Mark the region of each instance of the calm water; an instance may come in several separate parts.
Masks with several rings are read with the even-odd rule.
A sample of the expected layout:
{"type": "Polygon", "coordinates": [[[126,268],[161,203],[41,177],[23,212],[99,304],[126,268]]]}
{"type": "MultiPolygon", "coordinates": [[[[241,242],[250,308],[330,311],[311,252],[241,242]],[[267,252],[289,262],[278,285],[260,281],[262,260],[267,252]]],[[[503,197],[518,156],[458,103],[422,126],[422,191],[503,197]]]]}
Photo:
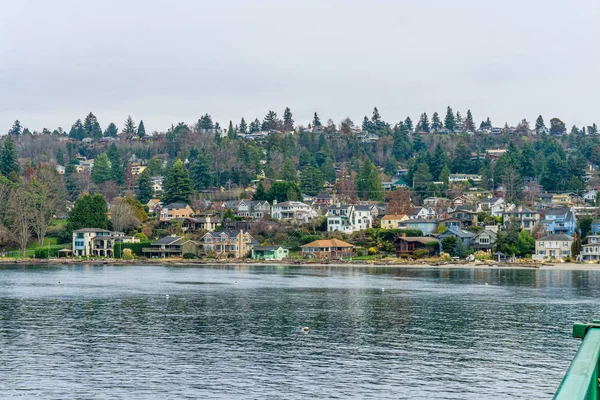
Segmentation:
{"type": "Polygon", "coordinates": [[[277,267],[201,268],[80,266],[35,267],[0,266],[0,398],[68,399],[298,398],[427,398],[448,399],[551,398],[580,342],[569,335],[573,320],[599,317],[600,272],[528,270],[350,269],[331,268],[317,269],[277,267]],[[310,334],[299,332],[302,326],[310,326],[310,334]]]}

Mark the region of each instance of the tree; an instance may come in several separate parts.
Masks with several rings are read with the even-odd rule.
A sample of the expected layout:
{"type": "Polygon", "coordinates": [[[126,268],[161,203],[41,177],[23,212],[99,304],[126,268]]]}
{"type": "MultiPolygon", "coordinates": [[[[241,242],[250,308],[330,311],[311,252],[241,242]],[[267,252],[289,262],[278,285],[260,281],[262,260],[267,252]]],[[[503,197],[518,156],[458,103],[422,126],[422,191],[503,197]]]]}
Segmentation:
{"type": "Polygon", "coordinates": [[[318,112],[314,112],[313,121],[312,120],[313,127],[317,128],[322,126],[320,119],[317,113],[318,112]]]}
{"type": "Polygon", "coordinates": [[[75,164],[70,162],[65,169],[64,179],[68,198],[73,201],[78,197],[80,190],[78,175],[75,164]]]}
{"type": "Polygon", "coordinates": [[[504,170],[501,181],[504,187],[504,196],[506,201],[510,203],[516,200],[518,196],[522,191],[522,182],[521,177],[519,173],[513,164],[509,164],[504,170]]]}
{"type": "Polygon", "coordinates": [[[57,150],[56,157],[56,161],[58,165],[64,166],[65,164],[64,154],[62,148],[60,148],[57,150]]]}
{"type": "Polygon", "coordinates": [[[336,172],[333,163],[332,159],[329,157],[327,157],[321,166],[320,169],[326,181],[332,184],[336,182],[336,172]]]}
{"type": "Polygon", "coordinates": [[[112,172],[109,159],[106,153],[100,153],[96,158],[93,165],[91,174],[91,178],[94,183],[98,184],[112,179],[112,172]]]}
{"type": "Polygon", "coordinates": [[[581,216],[583,217],[578,218],[578,223],[577,223],[579,235],[582,240],[586,240],[587,236],[591,234],[592,233],[592,229],[593,219],[591,216],[581,216]]]}
{"type": "Polygon", "coordinates": [[[448,106],[446,116],[445,115],[444,127],[452,132],[455,128],[456,122],[455,117],[453,111],[450,106],[448,106]]]}
{"type": "Polygon", "coordinates": [[[413,130],[413,123],[410,117],[408,116],[407,116],[404,122],[409,132],[412,132],[413,130]]]}
{"type": "Polygon", "coordinates": [[[443,125],[442,124],[438,113],[436,112],[434,112],[432,117],[431,124],[431,130],[435,132],[442,128],[443,125]]]}
{"type": "Polygon", "coordinates": [[[150,175],[162,175],[163,167],[163,161],[158,158],[158,157],[154,156],[148,161],[147,166],[147,168],[145,169],[149,170],[150,175]]]}
{"type": "Polygon", "coordinates": [[[115,138],[118,137],[118,129],[116,125],[112,122],[107,126],[107,128],[104,133],[104,136],[107,137],[111,137],[115,138]]]}
{"type": "Polygon", "coordinates": [[[560,136],[565,134],[566,132],[566,128],[565,123],[558,118],[552,118],[550,121],[550,134],[556,136],[560,136]]]}
{"type": "Polygon", "coordinates": [[[137,182],[137,197],[139,201],[143,204],[147,204],[149,200],[153,198],[154,192],[151,176],[147,167],[138,175],[137,182]]]}
{"type": "Polygon", "coordinates": [[[540,134],[541,132],[546,130],[546,128],[542,115],[539,115],[536,120],[535,127],[536,134],[540,134]]]}
{"type": "Polygon", "coordinates": [[[17,187],[10,192],[8,204],[8,232],[13,240],[17,245],[23,258],[26,254],[26,249],[30,239],[31,239],[32,211],[34,201],[32,197],[31,192],[24,187],[17,187]]]}
{"type": "Polygon", "coordinates": [[[452,171],[455,173],[471,173],[472,171],[471,152],[464,142],[461,141],[456,147],[455,151],[455,155],[454,159],[452,163],[452,171]]]}
{"type": "Polygon", "coordinates": [[[235,139],[237,136],[235,130],[234,130],[232,121],[230,119],[228,127],[227,136],[230,139],[235,139]]]}
{"type": "Polygon", "coordinates": [[[110,210],[112,229],[118,232],[124,232],[138,225],[141,221],[137,218],[135,209],[132,206],[122,199],[119,198],[112,201],[110,210]]]}
{"type": "Polygon", "coordinates": [[[85,228],[91,228],[108,229],[108,210],[106,201],[101,194],[96,194],[94,195],[85,195],[79,198],[75,203],[69,214],[67,222],[67,231],[71,232],[74,230],[85,228]]]}
{"type": "Polygon", "coordinates": [[[486,120],[481,122],[480,126],[480,130],[486,129],[490,129],[492,128],[492,124],[490,119],[488,116],[486,120]]]}
{"type": "Polygon", "coordinates": [[[198,132],[208,131],[211,130],[215,129],[215,126],[212,120],[212,117],[207,113],[201,117],[198,121],[196,125],[196,128],[198,132]]]}
{"type": "Polygon", "coordinates": [[[189,201],[189,197],[193,191],[193,185],[187,171],[185,170],[183,162],[178,158],[167,172],[163,185],[163,195],[162,199],[164,204],[179,202],[187,203],[189,201]]]}
{"type": "Polygon", "coordinates": [[[296,183],[299,181],[298,175],[298,171],[292,159],[286,158],[283,163],[282,167],[279,174],[279,179],[296,183]]]}
{"type": "Polygon", "coordinates": [[[447,165],[446,166],[445,164],[440,173],[439,178],[440,181],[447,185],[449,184],[449,179],[451,172],[447,165]]]}
{"type": "Polygon", "coordinates": [[[420,191],[426,191],[429,187],[433,180],[433,179],[428,166],[426,163],[419,163],[413,176],[414,188],[420,191]]]}
{"type": "Polygon", "coordinates": [[[213,176],[210,165],[211,159],[203,147],[199,153],[196,160],[192,165],[190,169],[190,174],[196,190],[202,190],[212,186],[213,182],[213,176]]]}
{"type": "Polygon", "coordinates": [[[289,107],[285,107],[287,108],[284,110],[283,119],[283,129],[286,131],[292,131],[294,128],[294,122],[292,113],[289,107]]]}
{"type": "Polygon", "coordinates": [[[95,115],[90,112],[86,117],[84,121],[84,137],[94,138],[97,139],[102,137],[103,133],[95,115]]]}
{"type": "Polygon", "coordinates": [[[127,137],[132,137],[136,135],[136,131],[137,129],[135,124],[130,114],[125,122],[123,131],[127,137]]]}
{"type": "Polygon", "coordinates": [[[23,129],[19,120],[15,120],[14,124],[8,132],[9,135],[17,136],[21,135],[23,129]]]}
{"type": "Polygon", "coordinates": [[[319,194],[322,190],[325,182],[325,178],[319,169],[311,166],[307,166],[301,173],[300,181],[300,185],[302,192],[311,195],[315,195],[319,194]]]}
{"type": "Polygon", "coordinates": [[[279,202],[292,201],[302,201],[303,198],[299,187],[296,183],[292,182],[282,181],[275,181],[272,185],[267,192],[267,200],[271,202],[275,200],[279,202]]]}
{"type": "Polygon", "coordinates": [[[474,132],[475,130],[475,124],[473,120],[472,114],[470,109],[468,109],[467,114],[467,116],[465,122],[465,130],[469,132],[474,132]]]}
{"type": "Polygon", "coordinates": [[[8,136],[4,141],[2,148],[0,152],[0,171],[4,176],[8,177],[12,172],[18,175],[19,171],[18,152],[17,151],[15,142],[12,136],[8,136]]]}
{"type": "Polygon", "coordinates": [[[143,138],[147,135],[146,134],[145,128],[143,120],[140,120],[140,123],[137,130],[137,135],[139,138],[143,138]]]}
{"type": "Polygon", "coordinates": [[[76,140],[82,140],[85,136],[85,131],[84,126],[81,120],[82,119],[78,119],[72,126],[69,133],[69,137],[76,140]]]}
{"type": "Polygon", "coordinates": [[[257,186],[256,190],[252,198],[252,200],[258,201],[262,201],[267,200],[267,192],[266,192],[263,184],[261,180],[257,186]]]}
{"type": "Polygon", "coordinates": [[[31,220],[32,228],[38,240],[38,245],[42,246],[50,223],[54,215],[60,214],[66,211],[66,203],[67,195],[65,185],[59,174],[55,169],[47,167],[39,167],[36,172],[28,188],[30,192],[32,200],[31,220]]]}
{"type": "Polygon", "coordinates": [[[366,158],[361,167],[359,172],[357,185],[359,196],[365,200],[374,200],[379,201],[383,200],[384,192],[378,170],[370,159],[366,158]]]}
{"type": "Polygon", "coordinates": [[[581,252],[582,248],[582,241],[580,237],[576,235],[572,243],[571,248],[571,255],[573,258],[577,258],[581,252]]]}
{"type": "Polygon", "coordinates": [[[395,190],[387,193],[388,198],[387,213],[390,214],[400,215],[403,214],[409,214],[412,210],[411,195],[410,191],[406,188],[398,188],[395,190]]]}
{"type": "Polygon", "coordinates": [[[244,118],[242,118],[239,125],[239,132],[243,134],[247,133],[248,127],[246,122],[244,118]]]}
{"type": "Polygon", "coordinates": [[[110,162],[111,170],[111,177],[117,184],[122,185],[125,183],[125,176],[120,154],[117,148],[115,143],[112,143],[107,154],[110,162]]]}
{"type": "Polygon", "coordinates": [[[264,131],[273,130],[277,130],[279,122],[278,118],[277,113],[271,110],[268,112],[264,118],[261,128],[264,131]]]}
{"type": "Polygon", "coordinates": [[[421,114],[419,121],[417,124],[417,131],[425,132],[429,133],[430,131],[430,126],[427,114],[425,112],[421,114]]]}
{"type": "Polygon", "coordinates": [[[448,236],[442,239],[442,251],[451,255],[454,255],[457,242],[457,240],[456,236],[448,236]]]}

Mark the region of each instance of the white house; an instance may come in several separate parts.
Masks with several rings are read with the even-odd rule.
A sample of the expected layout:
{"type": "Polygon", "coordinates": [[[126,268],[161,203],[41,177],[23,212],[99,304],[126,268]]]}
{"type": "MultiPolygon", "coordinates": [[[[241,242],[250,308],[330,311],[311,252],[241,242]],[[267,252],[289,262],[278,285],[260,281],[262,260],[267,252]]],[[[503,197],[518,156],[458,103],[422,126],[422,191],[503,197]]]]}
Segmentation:
{"type": "Polygon", "coordinates": [[[329,207],[326,214],[327,218],[327,231],[331,232],[336,231],[347,233],[357,232],[368,228],[372,228],[372,221],[371,208],[368,206],[342,205],[338,204],[337,205],[329,207]]]}
{"type": "Polygon", "coordinates": [[[72,241],[73,255],[87,257],[91,256],[110,257],[114,256],[114,246],[115,238],[121,236],[121,234],[102,229],[94,228],[85,228],[73,231],[72,241]]]}
{"type": "Polygon", "coordinates": [[[483,210],[487,212],[491,215],[495,217],[500,217],[505,210],[506,204],[504,198],[495,197],[490,198],[482,199],[480,204],[483,210]]]}
{"type": "Polygon", "coordinates": [[[279,204],[275,199],[271,208],[271,214],[272,218],[284,221],[288,221],[296,223],[306,223],[317,216],[316,211],[310,206],[304,203],[297,201],[288,201],[280,203],[279,204]]]}
{"type": "Polygon", "coordinates": [[[409,214],[409,218],[412,219],[430,219],[435,218],[437,214],[436,214],[435,210],[431,207],[415,207],[411,213],[409,214]]]}
{"type": "Polygon", "coordinates": [[[458,174],[450,174],[449,179],[449,183],[455,183],[466,182],[470,180],[474,182],[481,182],[482,178],[481,175],[473,174],[462,174],[456,173],[458,174]]]}
{"type": "Polygon", "coordinates": [[[583,197],[586,202],[595,203],[598,190],[594,188],[584,193],[583,197]]]}
{"type": "Polygon", "coordinates": [[[162,194],[163,190],[163,177],[161,176],[157,176],[150,178],[152,179],[152,183],[154,194],[162,194]]]}

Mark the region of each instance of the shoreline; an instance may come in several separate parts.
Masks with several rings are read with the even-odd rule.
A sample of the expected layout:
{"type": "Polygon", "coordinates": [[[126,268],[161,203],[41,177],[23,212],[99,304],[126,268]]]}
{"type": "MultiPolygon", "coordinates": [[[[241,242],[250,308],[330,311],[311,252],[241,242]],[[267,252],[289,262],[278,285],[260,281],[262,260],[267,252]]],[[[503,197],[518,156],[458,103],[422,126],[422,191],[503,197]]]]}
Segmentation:
{"type": "Polygon", "coordinates": [[[424,261],[418,262],[414,260],[409,262],[387,261],[368,261],[358,260],[342,262],[338,260],[329,262],[291,261],[287,260],[274,261],[206,260],[161,259],[127,260],[106,259],[98,260],[78,260],[58,258],[54,259],[38,259],[28,260],[24,259],[6,260],[0,259],[0,265],[75,265],[144,266],[154,266],[154,265],[179,267],[226,266],[270,266],[293,267],[325,268],[329,267],[340,268],[414,268],[465,269],[520,269],[589,271],[600,270],[600,264],[556,263],[535,263],[531,262],[525,263],[500,263],[492,261],[481,262],[424,261]]]}

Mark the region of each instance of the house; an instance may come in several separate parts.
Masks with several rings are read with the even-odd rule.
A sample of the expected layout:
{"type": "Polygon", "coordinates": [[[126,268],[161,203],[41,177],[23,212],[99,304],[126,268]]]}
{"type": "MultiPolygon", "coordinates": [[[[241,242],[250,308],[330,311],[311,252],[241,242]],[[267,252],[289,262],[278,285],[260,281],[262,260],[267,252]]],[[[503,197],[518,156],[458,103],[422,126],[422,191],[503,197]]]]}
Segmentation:
{"type": "Polygon", "coordinates": [[[182,252],[181,245],[185,242],[184,238],[180,236],[173,235],[162,238],[157,241],[151,243],[150,247],[142,248],[142,254],[147,257],[152,258],[161,258],[182,257],[182,252]]]}
{"type": "Polygon", "coordinates": [[[160,211],[160,221],[169,221],[173,219],[180,219],[187,218],[193,216],[193,210],[188,204],[184,203],[170,203],[170,204],[163,206],[160,211]]]}
{"type": "Polygon", "coordinates": [[[148,208],[149,212],[155,212],[156,207],[162,204],[160,200],[161,199],[150,199],[147,203],[148,208]]]}
{"type": "Polygon", "coordinates": [[[591,235],[587,237],[587,244],[582,245],[580,256],[583,261],[600,261],[600,236],[596,235],[591,235]]]}
{"type": "Polygon", "coordinates": [[[470,195],[466,195],[464,194],[457,197],[452,200],[452,206],[453,208],[457,208],[463,206],[474,205],[478,203],[479,202],[477,198],[477,197],[470,195]]]}
{"type": "Polygon", "coordinates": [[[252,259],[259,260],[281,260],[287,258],[289,255],[289,250],[283,247],[279,246],[257,246],[252,249],[252,259]]]}
{"type": "Polygon", "coordinates": [[[271,206],[268,201],[264,201],[240,200],[236,208],[236,216],[243,217],[249,217],[253,219],[262,219],[271,215],[271,206]]]}
{"type": "Polygon", "coordinates": [[[360,138],[361,142],[366,143],[370,143],[377,142],[377,141],[379,138],[377,134],[373,133],[368,133],[366,132],[360,136],[360,138]]]}
{"type": "Polygon", "coordinates": [[[408,216],[409,216],[410,219],[428,219],[435,218],[436,214],[435,210],[431,207],[415,207],[408,216]]]}
{"type": "Polygon", "coordinates": [[[478,222],[478,212],[460,208],[449,213],[450,218],[452,218],[460,220],[463,227],[477,226],[478,222]]]}
{"type": "Polygon", "coordinates": [[[400,229],[399,223],[403,221],[406,221],[410,218],[405,214],[389,214],[384,216],[383,216],[381,220],[381,228],[384,229],[400,229]]]}
{"type": "Polygon", "coordinates": [[[461,240],[467,248],[471,246],[471,242],[475,235],[473,232],[467,231],[456,227],[452,227],[444,232],[437,236],[441,243],[446,237],[454,236],[457,240],[461,240]]]}
{"type": "Polygon", "coordinates": [[[325,240],[317,240],[302,246],[302,253],[303,257],[308,258],[326,259],[333,258],[337,258],[352,257],[354,254],[354,246],[348,243],[338,239],[329,239],[325,240]]]}
{"type": "Polygon", "coordinates": [[[151,182],[153,189],[154,195],[158,195],[162,194],[163,190],[163,177],[161,176],[156,176],[151,178],[151,182]]]}
{"type": "Polygon", "coordinates": [[[399,187],[406,187],[408,186],[406,182],[401,178],[397,178],[387,182],[382,182],[382,186],[383,186],[385,190],[393,190],[399,187]]]}
{"type": "Polygon", "coordinates": [[[249,233],[242,230],[238,231],[208,232],[203,236],[203,249],[205,254],[215,253],[217,257],[240,258],[247,257],[251,252],[253,248],[259,244],[249,233]]]}
{"type": "Polygon", "coordinates": [[[327,207],[332,205],[334,204],[334,200],[332,196],[328,194],[321,194],[317,196],[316,196],[313,201],[313,205],[323,206],[327,207]]]}
{"type": "Polygon", "coordinates": [[[115,239],[117,235],[108,230],[95,228],[85,228],[73,231],[72,238],[72,247],[74,256],[87,257],[93,256],[104,257],[112,257],[114,254],[114,247],[115,239]]]}
{"type": "Polygon", "coordinates": [[[438,197],[429,197],[423,200],[423,206],[426,207],[446,207],[450,204],[450,200],[446,198],[438,197]]]}
{"type": "Polygon", "coordinates": [[[556,194],[552,195],[550,203],[555,206],[570,206],[577,204],[583,205],[583,199],[576,194],[572,193],[564,193],[562,194],[556,194]]]}
{"type": "Polygon", "coordinates": [[[327,231],[329,232],[338,231],[348,233],[357,232],[372,227],[372,218],[369,206],[342,205],[338,203],[337,205],[329,207],[328,206],[326,215],[327,219],[327,231]]]}
{"type": "Polygon", "coordinates": [[[562,233],[572,236],[574,235],[576,226],[576,219],[574,209],[572,208],[561,208],[547,209],[545,212],[545,217],[539,223],[544,226],[545,231],[549,234],[562,233]]]}
{"type": "Polygon", "coordinates": [[[520,229],[524,229],[530,232],[536,224],[540,219],[540,215],[538,211],[533,210],[519,206],[518,208],[511,210],[505,210],[503,213],[504,226],[508,227],[509,223],[513,220],[518,224],[520,229]]]}
{"type": "Polygon", "coordinates": [[[437,229],[439,221],[436,219],[410,219],[405,221],[400,221],[398,224],[400,229],[414,229],[419,230],[425,235],[429,235],[435,233],[437,233],[437,229]]]}
{"type": "Polygon", "coordinates": [[[461,228],[463,228],[463,225],[460,219],[456,218],[445,218],[447,219],[440,220],[440,224],[444,226],[449,229],[452,227],[461,228]]]}
{"type": "Polygon", "coordinates": [[[598,191],[596,188],[594,188],[585,192],[583,195],[584,200],[588,203],[595,204],[596,202],[596,198],[598,191]]]}
{"type": "Polygon", "coordinates": [[[406,234],[402,234],[402,236],[399,236],[394,239],[394,244],[396,251],[396,256],[399,257],[403,254],[412,254],[416,250],[430,247],[430,248],[434,247],[434,246],[430,244],[435,244],[435,245],[435,249],[439,249],[439,240],[435,238],[431,237],[407,237],[406,234]]]}
{"type": "Polygon", "coordinates": [[[147,167],[146,165],[142,165],[142,164],[138,162],[134,162],[129,165],[131,174],[135,176],[136,176],[142,173],[147,167]]]}
{"type": "Polygon", "coordinates": [[[494,246],[496,242],[497,236],[497,232],[485,229],[477,233],[471,240],[471,244],[474,250],[491,250],[494,246]]]}
{"type": "Polygon", "coordinates": [[[199,217],[186,217],[178,220],[182,220],[182,230],[185,232],[196,232],[202,230],[210,232],[214,231],[217,227],[218,221],[210,215],[199,217]]]}
{"type": "Polygon", "coordinates": [[[490,198],[486,198],[481,200],[480,204],[483,211],[495,217],[500,217],[505,210],[506,203],[504,199],[500,197],[492,197],[490,198]]]}
{"type": "Polygon", "coordinates": [[[538,260],[545,259],[562,259],[571,256],[571,246],[573,241],[573,237],[560,233],[562,234],[554,234],[548,235],[536,240],[535,247],[535,254],[533,258],[538,260]]]}
{"type": "Polygon", "coordinates": [[[463,174],[458,173],[454,174],[450,174],[449,177],[449,183],[461,183],[470,181],[477,182],[481,182],[482,178],[481,175],[473,174],[463,174]]]}
{"type": "Polygon", "coordinates": [[[271,215],[273,219],[277,219],[283,221],[287,221],[300,224],[309,222],[318,215],[312,207],[304,203],[297,201],[289,201],[278,203],[275,199],[271,208],[271,215]]]}
{"type": "Polygon", "coordinates": [[[593,235],[597,235],[600,234],[600,220],[596,220],[598,219],[592,221],[591,230],[593,235]]]}

